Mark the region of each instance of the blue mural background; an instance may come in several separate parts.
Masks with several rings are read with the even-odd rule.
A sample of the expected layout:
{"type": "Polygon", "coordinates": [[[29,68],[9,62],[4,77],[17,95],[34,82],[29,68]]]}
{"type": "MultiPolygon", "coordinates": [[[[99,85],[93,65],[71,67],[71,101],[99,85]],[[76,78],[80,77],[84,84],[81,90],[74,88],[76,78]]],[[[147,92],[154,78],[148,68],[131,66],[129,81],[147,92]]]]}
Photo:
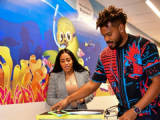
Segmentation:
{"type": "MultiPolygon", "coordinates": [[[[59,4],[59,9],[57,15],[57,20],[63,16],[69,18],[73,23],[75,27],[78,39],[79,45],[85,54],[82,58],[84,61],[84,65],[88,66],[92,76],[94,71],[97,60],[99,54],[106,45],[104,41],[102,36],[100,35],[99,30],[92,28],[85,23],[81,20],[76,20],[78,17],[78,13],[75,7],[71,6],[63,0],[49,0],[45,1],[37,0],[11,0],[5,1],[7,0],[1,0],[0,3],[0,45],[9,47],[13,61],[14,67],[16,64],[20,64],[20,59],[24,59],[28,60],[31,55],[35,53],[36,59],[41,59],[44,51],[49,50],[54,50],[58,51],[58,47],[57,47],[53,38],[53,17],[55,10],[56,5],[59,4]],[[87,43],[92,40],[96,45],[96,49],[92,51],[87,47],[84,46],[85,42],[87,43]]],[[[89,0],[92,5],[95,13],[104,8],[93,0],[89,0]],[[99,5],[98,8],[94,6],[99,5]]],[[[94,14],[93,20],[95,21],[98,15],[94,14]]],[[[73,3],[77,2],[73,0],[73,3]]],[[[3,58],[0,59],[3,61],[3,58]]]]}

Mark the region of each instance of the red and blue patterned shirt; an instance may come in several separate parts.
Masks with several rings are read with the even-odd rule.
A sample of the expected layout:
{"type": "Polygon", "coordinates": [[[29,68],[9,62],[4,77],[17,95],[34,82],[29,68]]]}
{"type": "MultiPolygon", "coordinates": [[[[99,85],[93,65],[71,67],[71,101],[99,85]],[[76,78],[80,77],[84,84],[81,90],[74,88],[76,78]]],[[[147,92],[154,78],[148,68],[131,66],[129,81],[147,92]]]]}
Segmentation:
{"type": "MultiPolygon", "coordinates": [[[[148,40],[139,36],[134,36],[130,34],[128,34],[128,39],[124,46],[120,48],[113,50],[112,50],[108,47],[105,48],[101,53],[99,57],[98,61],[92,80],[96,82],[106,82],[107,78],[109,81],[111,86],[114,91],[119,102],[118,108],[119,112],[118,111],[118,116],[120,116],[125,112],[130,109],[142,98],[152,82],[151,78],[156,75],[160,74],[160,63],[159,54],[156,45],[151,42],[148,40]]],[[[147,107],[143,109],[141,114],[139,114],[139,116],[156,114],[160,113],[160,95],[158,95],[147,107]]]]}

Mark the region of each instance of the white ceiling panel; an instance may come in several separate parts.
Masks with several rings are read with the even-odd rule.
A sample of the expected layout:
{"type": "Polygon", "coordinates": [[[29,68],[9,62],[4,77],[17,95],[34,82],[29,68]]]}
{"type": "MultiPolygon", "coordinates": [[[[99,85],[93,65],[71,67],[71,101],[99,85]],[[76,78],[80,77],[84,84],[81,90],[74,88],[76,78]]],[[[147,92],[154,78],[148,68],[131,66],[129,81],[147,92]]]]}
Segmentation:
{"type": "Polygon", "coordinates": [[[122,6],[133,4],[140,2],[143,2],[143,0],[96,0],[96,1],[106,7],[113,4],[114,5],[117,7],[122,6]]]}
{"type": "Polygon", "coordinates": [[[160,35],[158,34],[154,34],[153,37],[160,40],[160,35]]]}
{"type": "Polygon", "coordinates": [[[160,0],[151,0],[151,1],[160,12],[160,0]]]}
{"type": "Polygon", "coordinates": [[[154,14],[156,13],[148,13],[150,14],[145,14],[133,16],[132,15],[130,19],[129,20],[131,21],[127,21],[134,25],[135,24],[146,23],[150,22],[154,22],[160,20],[160,18],[156,15],[154,14]]]}
{"type": "Polygon", "coordinates": [[[155,39],[160,42],[160,37],[154,37],[154,36],[151,38],[155,39]]]}
{"type": "Polygon", "coordinates": [[[159,34],[160,34],[160,28],[156,29],[144,30],[144,32],[150,35],[159,34]]]}
{"type": "Polygon", "coordinates": [[[142,30],[147,30],[151,29],[160,28],[160,20],[157,20],[159,21],[145,23],[138,24],[134,24],[134,26],[142,30]]]}
{"type": "Polygon", "coordinates": [[[143,2],[139,2],[137,3],[128,5],[124,6],[123,5],[123,9],[128,15],[132,16],[145,14],[150,13],[152,12],[148,6],[145,6],[147,5],[143,2]]]}

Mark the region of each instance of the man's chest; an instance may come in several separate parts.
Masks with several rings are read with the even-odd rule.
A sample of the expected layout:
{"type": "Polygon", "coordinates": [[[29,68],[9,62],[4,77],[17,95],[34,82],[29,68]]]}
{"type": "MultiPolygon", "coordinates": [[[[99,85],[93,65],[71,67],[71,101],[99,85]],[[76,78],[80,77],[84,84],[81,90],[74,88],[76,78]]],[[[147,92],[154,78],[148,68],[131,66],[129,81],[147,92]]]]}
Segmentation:
{"type": "Polygon", "coordinates": [[[105,54],[107,55],[102,55],[101,58],[102,64],[103,64],[106,75],[110,83],[115,82],[115,83],[119,83],[124,80],[125,80],[126,83],[129,83],[130,81],[137,82],[141,77],[143,73],[142,61],[141,59],[140,50],[136,48],[129,47],[128,49],[114,50],[109,51],[105,54]]]}

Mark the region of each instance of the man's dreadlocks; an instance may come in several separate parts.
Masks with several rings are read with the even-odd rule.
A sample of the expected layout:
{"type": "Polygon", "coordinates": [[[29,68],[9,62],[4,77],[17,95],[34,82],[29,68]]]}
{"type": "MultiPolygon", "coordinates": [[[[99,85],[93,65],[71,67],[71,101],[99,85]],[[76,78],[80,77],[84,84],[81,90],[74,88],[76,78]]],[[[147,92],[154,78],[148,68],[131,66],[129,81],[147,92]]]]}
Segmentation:
{"type": "Polygon", "coordinates": [[[96,28],[106,26],[108,27],[108,22],[111,22],[113,26],[117,26],[121,23],[123,23],[125,26],[127,19],[127,15],[124,13],[122,8],[117,8],[113,5],[112,5],[107,8],[109,9],[104,8],[104,10],[100,12],[99,11],[99,16],[96,23],[96,28]]]}

